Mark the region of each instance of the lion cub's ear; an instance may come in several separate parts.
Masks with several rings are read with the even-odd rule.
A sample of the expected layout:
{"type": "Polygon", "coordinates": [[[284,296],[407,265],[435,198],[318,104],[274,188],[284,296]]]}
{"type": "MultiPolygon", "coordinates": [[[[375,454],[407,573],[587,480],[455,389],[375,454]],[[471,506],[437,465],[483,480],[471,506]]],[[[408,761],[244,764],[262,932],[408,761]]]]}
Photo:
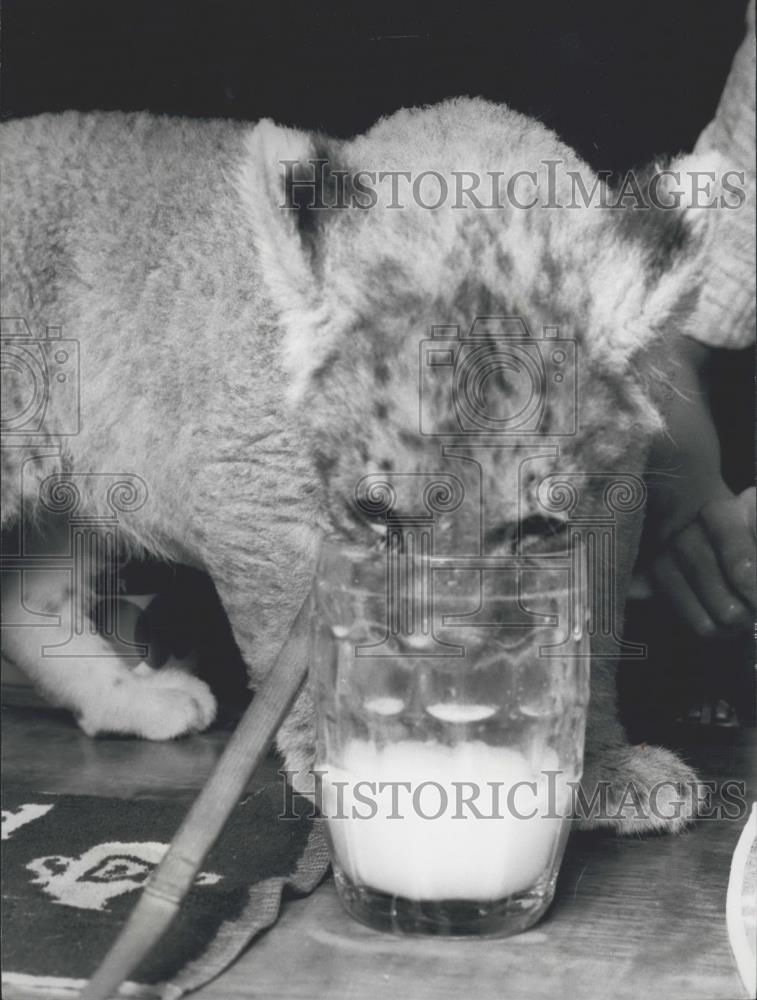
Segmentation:
{"type": "Polygon", "coordinates": [[[587,342],[588,353],[608,371],[623,372],[638,351],[671,335],[673,331],[686,332],[701,322],[702,293],[711,279],[718,239],[728,240],[728,227],[743,225],[740,212],[722,208],[724,191],[720,181],[730,166],[717,152],[680,157],[668,164],[653,163],[636,177],[646,207],[608,213],[593,242],[589,281],[592,337],[587,342]],[[691,184],[703,184],[696,195],[691,184]]]}
{"type": "Polygon", "coordinates": [[[340,144],[316,135],[276,125],[269,120],[261,120],[248,136],[246,154],[238,176],[240,192],[253,224],[262,277],[286,328],[285,349],[289,368],[295,378],[295,396],[299,393],[308,375],[320,365],[329,352],[329,306],[323,274],[327,234],[339,205],[338,175],[334,166],[340,144]]]}

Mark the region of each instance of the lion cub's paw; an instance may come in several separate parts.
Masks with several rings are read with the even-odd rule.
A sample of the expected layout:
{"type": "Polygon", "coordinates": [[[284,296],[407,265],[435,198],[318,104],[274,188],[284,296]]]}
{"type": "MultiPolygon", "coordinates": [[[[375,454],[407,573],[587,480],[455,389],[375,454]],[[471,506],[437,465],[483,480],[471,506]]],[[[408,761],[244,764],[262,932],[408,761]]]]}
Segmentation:
{"type": "Polygon", "coordinates": [[[609,829],[623,835],[653,832],[674,834],[695,819],[699,810],[706,802],[707,792],[699,782],[695,771],[670,750],[643,744],[612,749],[592,767],[587,768],[581,783],[584,800],[577,811],[578,829],[609,829]]]}
{"type": "Polygon", "coordinates": [[[169,669],[133,672],[114,683],[106,698],[88,707],[78,715],[79,726],[89,735],[105,732],[129,734],[152,740],[166,740],[206,729],[216,716],[216,701],[207,684],[181,670],[169,669]]]}

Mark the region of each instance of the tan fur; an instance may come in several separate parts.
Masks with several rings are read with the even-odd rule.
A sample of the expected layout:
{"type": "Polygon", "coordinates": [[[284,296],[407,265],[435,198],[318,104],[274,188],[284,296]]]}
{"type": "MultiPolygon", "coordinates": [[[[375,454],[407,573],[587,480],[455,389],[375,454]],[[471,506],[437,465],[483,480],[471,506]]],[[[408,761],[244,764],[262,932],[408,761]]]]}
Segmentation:
{"type": "MultiPolygon", "coordinates": [[[[51,323],[81,343],[82,430],[60,440],[59,471],[137,473],[146,481],[150,498],[140,510],[121,519],[132,545],[204,567],[212,575],[254,683],[270,669],[311,581],[319,529],[352,532],[344,510],[360,476],[383,469],[406,472],[438,469],[438,443],[418,434],[418,344],[433,322],[469,326],[476,315],[523,315],[535,331],[550,323],[580,344],[581,429],[560,448],[532,460],[533,440],[513,438],[486,453],[481,489],[498,500],[491,529],[512,527],[536,508],[536,488],[552,471],[642,471],[647,438],[660,425],[659,398],[665,384],[665,340],[684,324],[694,304],[694,246],[680,217],[681,237],[662,251],[653,227],[599,210],[389,209],[381,200],[372,210],[284,211],[281,161],[326,154],[332,166],[348,170],[531,171],[538,160],[560,159],[559,190],[567,191],[564,169],[580,170],[589,189],[595,179],[574,153],[536,122],[482,100],[456,100],[425,109],[400,111],[353,141],[337,142],[261,122],[257,126],[110,114],[44,116],[3,126],[3,316],[23,316],[37,336],[51,323]],[[514,472],[526,457],[532,463],[520,494],[514,472]]],[[[614,715],[614,672],[605,658],[595,665],[586,781],[632,773],[642,785],[694,776],[672,753],[629,748],[614,715]]],[[[303,695],[279,737],[290,768],[306,769],[312,761],[312,709],[303,695]]],[[[88,729],[107,728],[108,712],[93,705],[82,670],[75,685],[48,675],[42,684],[89,721],[88,729]]],[[[21,502],[19,449],[3,449],[5,523],[17,518],[21,502]]],[[[638,539],[639,515],[622,518],[617,588],[622,603],[638,539]]],[[[147,679],[114,669],[110,682],[129,685],[133,704],[148,696],[147,679]]],[[[557,432],[569,417],[558,398],[545,416],[544,433],[557,432]]],[[[29,501],[50,466],[40,462],[38,477],[27,477],[29,501]]],[[[442,430],[451,418],[439,398],[435,419],[442,430]]],[[[184,727],[206,723],[207,704],[184,727]]],[[[155,735],[131,718],[132,731],[155,735]]]]}

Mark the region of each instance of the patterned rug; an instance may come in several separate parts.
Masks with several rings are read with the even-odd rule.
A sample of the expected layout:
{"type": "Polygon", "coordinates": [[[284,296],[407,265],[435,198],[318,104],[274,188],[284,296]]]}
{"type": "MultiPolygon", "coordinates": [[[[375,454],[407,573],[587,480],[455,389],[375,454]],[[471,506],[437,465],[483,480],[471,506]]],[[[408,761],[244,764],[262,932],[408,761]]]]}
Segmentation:
{"type": "MultiPolygon", "coordinates": [[[[92,973],[122,927],[147,877],[162,857],[187,808],[186,802],[20,793],[5,788],[2,799],[3,876],[2,901],[2,960],[4,984],[62,996],[72,995],[92,973]]],[[[287,896],[310,893],[324,877],[328,866],[327,850],[318,823],[309,818],[310,804],[294,797],[298,819],[278,818],[283,808],[283,786],[271,780],[253,789],[237,807],[216,846],[209,855],[179,915],[158,948],[137,969],[126,990],[133,996],[176,998],[207,983],[225,969],[256,936],[275,922],[287,896]]]]}

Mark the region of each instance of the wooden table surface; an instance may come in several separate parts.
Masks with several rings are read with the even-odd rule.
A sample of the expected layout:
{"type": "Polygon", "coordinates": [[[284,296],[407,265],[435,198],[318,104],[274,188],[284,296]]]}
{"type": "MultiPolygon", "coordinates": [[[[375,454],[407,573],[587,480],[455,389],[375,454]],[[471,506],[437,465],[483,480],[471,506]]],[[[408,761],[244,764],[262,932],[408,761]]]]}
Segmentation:
{"type": "MultiPolygon", "coordinates": [[[[409,939],[375,932],[350,920],[341,910],[330,879],[308,898],[287,903],[279,922],[258,940],[226,973],[194,995],[200,1000],[247,998],[302,1000],[443,1000],[468,995],[478,1000],[536,1000],[567,996],[581,1000],[656,996],[668,1000],[733,1000],[747,996],[736,970],[726,933],[725,900],[731,856],[745,819],[704,821],[677,837],[618,838],[595,834],[574,834],[569,844],[552,910],[536,928],[511,938],[482,940],[409,939]]],[[[217,757],[227,734],[215,732],[169,745],[118,740],[88,740],[61,714],[48,710],[4,709],[4,780],[39,790],[131,797],[192,796],[217,757]]],[[[748,798],[755,798],[757,730],[747,729],[736,732],[732,743],[701,743],[685,754],[705,778],[746,780],[748,798]]]]}

